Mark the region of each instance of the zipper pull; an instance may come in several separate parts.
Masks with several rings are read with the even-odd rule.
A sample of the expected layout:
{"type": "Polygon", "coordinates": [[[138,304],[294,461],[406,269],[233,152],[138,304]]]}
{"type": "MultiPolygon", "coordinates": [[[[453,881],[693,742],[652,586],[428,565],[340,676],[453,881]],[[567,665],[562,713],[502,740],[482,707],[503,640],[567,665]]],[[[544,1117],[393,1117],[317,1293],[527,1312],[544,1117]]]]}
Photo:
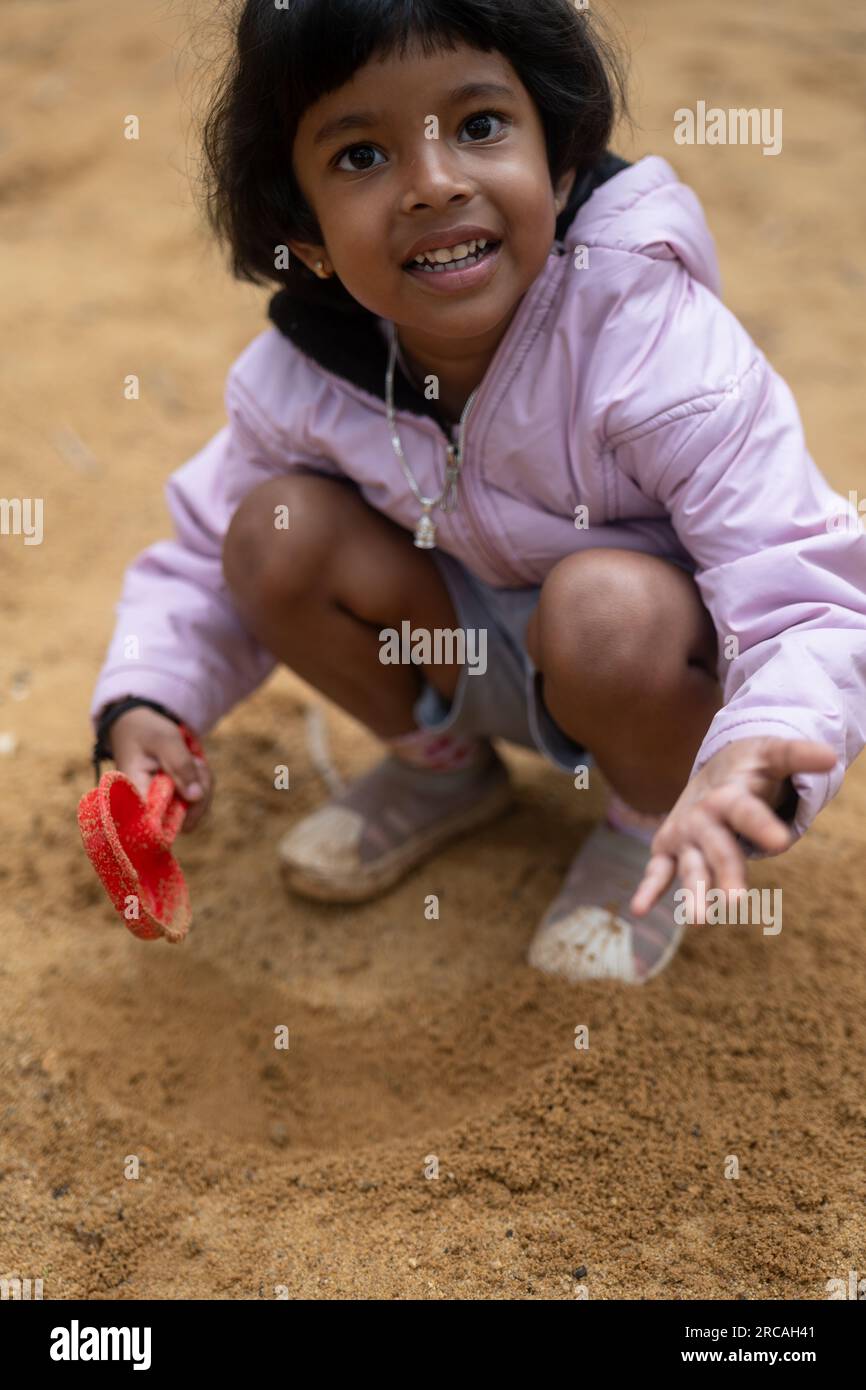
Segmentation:
{"type": "Polygon", "coordinates": [[[457,486],[460,470],[460,463],[452,444],[448,443],[446,447],[447,457],[445,474],[446,488],[440,508],[444,512],[449,512],[455,509],[457,501],[457,486]]]}

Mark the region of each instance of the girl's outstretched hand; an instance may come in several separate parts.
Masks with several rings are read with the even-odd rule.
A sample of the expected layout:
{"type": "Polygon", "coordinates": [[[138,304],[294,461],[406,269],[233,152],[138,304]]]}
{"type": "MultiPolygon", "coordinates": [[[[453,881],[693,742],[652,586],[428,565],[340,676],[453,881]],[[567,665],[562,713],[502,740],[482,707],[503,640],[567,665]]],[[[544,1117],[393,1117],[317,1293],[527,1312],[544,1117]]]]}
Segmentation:
{"type": "Polygon", "coordinates": [[[176,724],[148,707],[142,706],[127,711],[112,724],[107,735],[117,769],[128,776],[145,800],[154,774],[162,769],[171,776],[178,791],[190,804],[182,826],[182,833],[193,830],[206,813],[213,795],[213,777],[206,762],[193,756],[176,724]]]}
{"type": "Polygon", "coordinates": [[[706,890],[738,891],[746,889],[746,858],[734,835],[739,833],[768,853],[781,853],[792,841],[791,831],[772,810],[783,798],[785,780],[794,773],[829,771],[838,759],[828,744],[802,739],[755,737],[734,741],[714,755],[690,781],[652,840],[650,861],[629,906],[636,916],[643,916],[669,887],[675,873],[684,887],[699,897],[697,885],[702,879],[706,890]]]}

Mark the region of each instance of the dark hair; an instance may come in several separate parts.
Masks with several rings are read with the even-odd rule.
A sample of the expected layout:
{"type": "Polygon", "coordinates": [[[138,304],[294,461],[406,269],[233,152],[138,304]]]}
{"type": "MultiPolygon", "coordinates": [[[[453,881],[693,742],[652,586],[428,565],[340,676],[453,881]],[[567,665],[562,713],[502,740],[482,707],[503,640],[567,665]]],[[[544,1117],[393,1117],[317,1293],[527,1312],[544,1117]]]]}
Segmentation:
{"type": "MultiPolygon", "coordinates": [[[[230,13],[234,47],[211,98],[202,129],[204,206],[208,223],[220,242],[228,243],[232,275],[255,284],[276,282],[307,298],[346,308],[357,303],[335,277],[320,281],[292,255],[287,269],[275,268],[275,248],[293,239],[322,242],[321,230],[295,179],[290,154],[303,112],[324,95],[339,88],[372,58],[404,53],[416,42],[427,55],[463,42],[482,51],[498,50],[509,60],[537,106],[543,127],[552,184],[573,167],[577,172],[575,183],[602,158],[619,113],[627,113],[624,70],[617,49],[575,0],[289,0],[285,9],[271,0],[243,0],[230,13]]],[[[557,219],[557,237],[572,219],[567,206],[557,219]]]]}

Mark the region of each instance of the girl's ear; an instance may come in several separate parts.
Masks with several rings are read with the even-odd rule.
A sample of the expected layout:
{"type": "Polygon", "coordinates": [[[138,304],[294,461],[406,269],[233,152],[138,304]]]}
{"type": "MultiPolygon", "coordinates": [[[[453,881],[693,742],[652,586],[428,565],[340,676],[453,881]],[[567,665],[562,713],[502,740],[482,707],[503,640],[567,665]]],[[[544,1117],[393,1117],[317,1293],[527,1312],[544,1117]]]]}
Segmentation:
{"type": "Polygon", "coordinates": [[[301,261],[320,278],[329,278],[333,273],[324,247],[308,243],[289,241],[287,245],[291,254],[301,261]]]}

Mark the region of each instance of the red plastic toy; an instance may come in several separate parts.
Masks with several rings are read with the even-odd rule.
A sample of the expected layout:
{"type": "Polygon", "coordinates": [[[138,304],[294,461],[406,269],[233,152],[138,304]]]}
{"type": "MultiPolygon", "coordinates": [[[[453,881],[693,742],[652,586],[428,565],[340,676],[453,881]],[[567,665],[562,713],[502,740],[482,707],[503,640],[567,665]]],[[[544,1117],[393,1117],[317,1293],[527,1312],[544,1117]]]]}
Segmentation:
{"type": "MultiPolygon", "coordinates": [[[[128,776],[115,770],[104,773],[97,786],[82,797],[78,807],[78,822],[84,847],[114,905],[131,933],[144,940],[163,938],[172,943],[182,942],[191,924],[190,895],[182,872],[170,848],[182,825],[189,805],[177,792],[172,778],[164,771],[153,775],[146,802],[128,776]]],[[[204,758],[203,750],[192,732],[183,725],[179,726],[193,755],[204,758]]]]}

